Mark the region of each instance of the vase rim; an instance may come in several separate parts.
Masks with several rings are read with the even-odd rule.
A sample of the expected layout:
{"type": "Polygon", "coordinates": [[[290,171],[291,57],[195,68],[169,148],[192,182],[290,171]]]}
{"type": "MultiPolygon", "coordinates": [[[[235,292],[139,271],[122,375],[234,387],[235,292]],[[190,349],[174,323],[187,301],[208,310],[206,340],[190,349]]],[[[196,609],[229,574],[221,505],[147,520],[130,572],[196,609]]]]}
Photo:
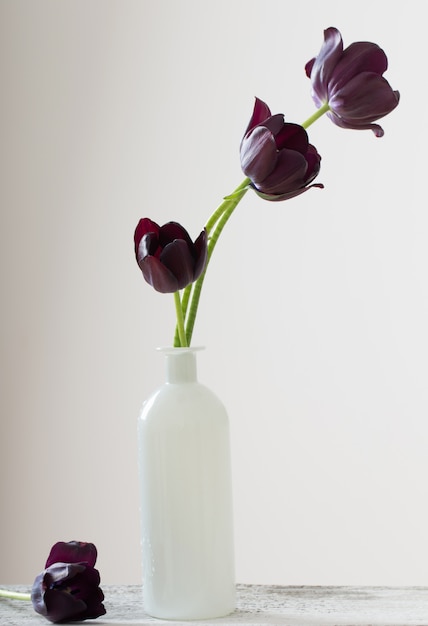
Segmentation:
{"type": "Polygon", "coordinates": [[[206,348],[203,346],[195,346],[181,347],[165,346],[161,346],[156,348],[156,350],[165,354],[189,353],[200,351],[206,348]]]}

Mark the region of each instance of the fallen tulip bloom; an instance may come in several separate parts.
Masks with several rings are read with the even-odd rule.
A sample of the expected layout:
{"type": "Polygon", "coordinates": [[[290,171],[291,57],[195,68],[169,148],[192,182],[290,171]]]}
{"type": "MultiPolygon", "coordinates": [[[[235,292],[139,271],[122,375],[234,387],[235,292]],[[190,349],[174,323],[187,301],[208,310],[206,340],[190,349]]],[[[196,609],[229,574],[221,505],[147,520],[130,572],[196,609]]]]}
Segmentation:
{"type": "Polygon", "coordinates": [[[139,221],[134,234],[134,244],[136,259],[145,279],[157,291],[163,293],[174,293],[195,281],[202,273],[205,267],[207,259],[207,236],[205,228],[200,234],[196,241],[192,241],[187,231],[179,224],[175,222],[169,222],[164,225],[160,226],[148,218],[144,218],[139,221]]]}
{"type": "Polygon", "coordinates": [[[60,542],[54,545],[45,564],[45,570],[38,575],[33,584],[31,595],[32,603],[35,611],[54,623],[94,619],[107,613],[103,604],[104,594],[99,586],[100,578],[98,570],[94,567],[97,556],[97,551],[94,544],[73,541],[68,543],[60,542]]]}
{"type": "Polygon", "coordinates": [[[268,200],[285,200],[296,196],[306,191],[311,187],[323,187],[322,183],[310,185],[319,172],[321,158],[315,147],[310,144],[306,130],[298,124],[285,122],[282,114],[272,115],[268,106],[262,101],[256,98],[252,117],[242,140],[240,149],[241,165],[243,172],[251,180],[251,185],[258,195],[268,200]]]}
{"type": "Polygon", "coordinates": [[[305,67],[306,74],[310,78],[312,87],[312,97],[318,108],[328,105],[327,115],[337,126],[350,129],[371,129],[378,138],[385,133],[380,125],[372,123],[391,112],[399,103],[400,95],[398,91],[394,91],[383,76],[389,64],[385,52],[376,44],[369,42],[355,42],[344,50],[342,36],[336,28],[330,27],[324,31],[324,42],[318,55],[307,63],[305,67]]]}

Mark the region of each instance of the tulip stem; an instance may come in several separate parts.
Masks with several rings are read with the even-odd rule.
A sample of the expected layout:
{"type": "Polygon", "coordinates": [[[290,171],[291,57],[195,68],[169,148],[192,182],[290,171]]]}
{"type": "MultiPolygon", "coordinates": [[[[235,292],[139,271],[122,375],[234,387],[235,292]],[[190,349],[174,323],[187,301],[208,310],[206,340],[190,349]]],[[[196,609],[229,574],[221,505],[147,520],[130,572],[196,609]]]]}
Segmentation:
{"type": "MultiPolygon", "coordinates": [[[[205,227],[208,235],[208,241],[207,262],[204,271],[198,279],[184,290],[182,305],[182,311],[183,315],[186,319],[186,337],[187,345],[191,344],[192,335],[202,288],[207,268],[216,244],[225,225],[235,209],[249,188],[250,183],[250,179],[246,178],[235,190],[233,193],[225,197],[222,203],[208,220],[205,227]]],[[[177,345],[177,328],[175,341],[174,345],[177,345]]]]}
{"type": "MultiPolygon", "coordinates": [[[[181,314],[180,316],[183,321],[183,330],[184,328],[184,319],[187,308],[190,295],[190,289],[191,285],[183,290],[181,301],[181,314]]],[[[173,343],[174,347],[178,347],[182,346],[179,332],[178,315],[177,313],[177,321],[174,338],[174,342],[173,343]]],[[[185,335],[185,333],[182,334],[185,335]]]]}
{"type": "Polygon", "coordinates": [[[11,591],[4,589],[0,589],[0,597],[2,597],[17,600],[23,600],[27,601],[31,600],[31,594],[27,593],[23,593],[11,591]]]}
{"type": "Polygon", "coordinates": [[[326,102],[311,116],[303,123],[302,122],[301,126],[306,129],[323,115],[330,110],[330,107],[328,102],[326,102]]]}
{"type": "Polygon", "coordinates": [[[174,298],[176,311],[177,323],[177,328],[179,343],[179,347],[187,347],[188,344],[186,338],[186,334],[184,324],[184,320],[182,304],[179,291],[175,291],[174,294],[174,298]]]}
{"type": "Polygon", "coordinates": [[[219,219],[223,214],[230,206],[230,204],[236,200],[234,207],[236,206],[247,190],[250,183],[250,179],[246,178],[235,190],[232,194],[229,195],[224,198],[222,203],[210,217],[207,222],[205,227],[209,236],[211,231],[219,219]]]}

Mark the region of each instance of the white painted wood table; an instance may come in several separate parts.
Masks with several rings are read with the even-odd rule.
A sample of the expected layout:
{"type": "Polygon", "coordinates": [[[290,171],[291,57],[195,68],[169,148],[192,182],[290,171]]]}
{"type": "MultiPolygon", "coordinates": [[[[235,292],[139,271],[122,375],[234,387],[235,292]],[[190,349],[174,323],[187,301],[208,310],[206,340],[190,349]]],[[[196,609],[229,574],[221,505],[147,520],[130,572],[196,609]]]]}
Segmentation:
{"type": "MultiPolygon", "coordinates": [[[[129,625],[142,626],[153,623],[186,626],[207,626],[211,624],[253,626],[428,626],[428,587],[293,587],[246,585],[238,585],[237,610],[230,616],[212,620],[188,622],[163,621],[145,615],[140,586],[102,586],[105,596],[106,615],[93,621],[82,622],[86,624],[117,626],[129,625]]],[[[51,623],[35,613],[30,602],[0,598],[0,626],[38,626],[51,623]]],[[[29,588],[13,586],[8,588],[18,591],[28,592],[29,588]]]]}

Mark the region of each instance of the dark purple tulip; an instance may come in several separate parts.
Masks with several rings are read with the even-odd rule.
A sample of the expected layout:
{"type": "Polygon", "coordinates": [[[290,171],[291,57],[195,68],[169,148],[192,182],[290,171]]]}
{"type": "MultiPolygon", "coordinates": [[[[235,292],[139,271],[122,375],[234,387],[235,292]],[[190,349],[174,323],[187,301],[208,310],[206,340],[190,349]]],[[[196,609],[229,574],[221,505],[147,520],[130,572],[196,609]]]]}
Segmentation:
{"type": "Polygon", "coordinates": [[[36,612],[44,616],[50,621],[56,623],[94,619],[106,613],[103,603],[104,595],[100,587],[100,576],[98,570],[94,568],[97,556],[97,549],[92,543],[72,542],[59,542],[53,546],[45,565],[45,570],[36,577],[32,588],[31,597],[33,606],[36,612]]]}
{"type": "Polygon", "coordinates": [[[344,50],[341,34],[336,28],[330,27],[324,31],[324,42],[318,55],[307,63],[305,67],[306,74],[311,80],[313,98],[318,108],[328,102],[330,110],[327,114],[336,125],[350,129],[371,129],[377,137],[383,136],[384,132],[380,125],[372,123],[391,112],[398,104],[400,96],[398,91],[393,91],[383,75],[388,66],[388,60],[383,50],[376,44],[368,42],[355,42],[344,50]]]}
{"type": "Polygon", "coordinates": [[[175,222],[169,222],[164,225],[160,226],[148,218],[142,218],[135,229],[134,242],[136,259],[145,279],[157,291],[163,293],[173,293],[185,287],[195,281],[201,274],[205,268],[207,257],[207,235],[204,229],[193,243],[187,231],[179,224],[175,222]]]}
{"type": "Polygon", "coordinates": [[[256,98],[253,114],[241,143],[240,151],[242,171],[251,181],[251,185],[260,196],[268,200],[285,200],[296,196],[306,191],[311,187],[323,187],[322,184],[309,185],[319,173],[321,158],[314,146],[309,143],[307,133],[303,127],[293,123],[286,123],[282,114],[272,115],[268,106],[262,101],[256,98]]]}

